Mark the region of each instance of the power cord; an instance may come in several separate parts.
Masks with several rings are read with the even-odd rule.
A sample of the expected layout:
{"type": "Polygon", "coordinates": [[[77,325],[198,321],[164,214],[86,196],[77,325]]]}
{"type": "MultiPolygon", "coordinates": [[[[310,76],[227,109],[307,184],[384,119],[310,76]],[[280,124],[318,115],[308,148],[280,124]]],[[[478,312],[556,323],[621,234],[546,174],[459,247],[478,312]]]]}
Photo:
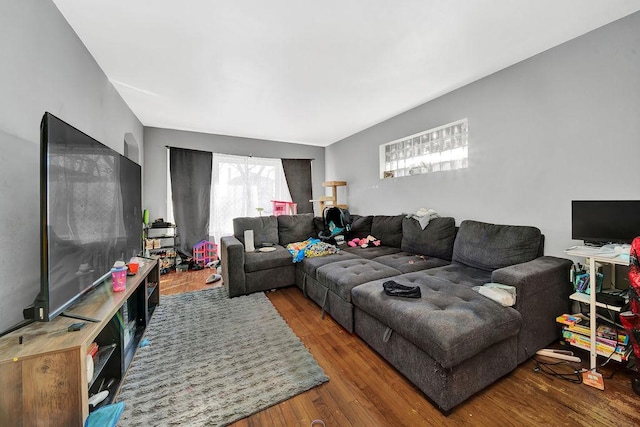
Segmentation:
{"type": "Polygon", "coordinates": [[[554,377],[576,384],[582,384],[582,379],[581,370],[578,370],[573,367],[570,362],[560,360],[557,362],[546,362],[539,360],[535,357],[532,358],[536,367],[532,368],[534,372],[541,372],[554,377]],[[570,372],[561,372],[557,370],[558,366],[564,369],[568,367],[570,372]]]}
{"type": "MultiPolygon", "coordinates": [[[[539,372],[576,384],[582,384],[582,379],[581,370],[576,369],[570,362],[563,360],[559,360],[556,362],[548,362],[540,360],[534,356],[531,358],[535,364],[533,371],[537,373],[539,372]],[[563,368],[566,372],[560,372],[557,368],[563,368]]],[[[525,353],[527,357],[530,357],[527,349],[525,348],[525,353]]]]}

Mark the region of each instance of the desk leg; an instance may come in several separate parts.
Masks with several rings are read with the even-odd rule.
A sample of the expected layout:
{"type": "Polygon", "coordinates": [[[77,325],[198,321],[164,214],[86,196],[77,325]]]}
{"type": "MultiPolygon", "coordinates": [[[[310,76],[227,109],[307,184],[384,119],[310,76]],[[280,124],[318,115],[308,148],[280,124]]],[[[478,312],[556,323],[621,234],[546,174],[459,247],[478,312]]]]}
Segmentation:
{"type": "Polygon", "coordinates": [[[611,280],[612,288],[615,288],[616,282],[616,264],[613,263],[610,265],[611,269],[611,280]]]}
{"type": "Polygon", "coordinates": [[[596,299],[597,281],[596,277],[597,275],[595,263],[595,260],[592,256],[589,260],[590,272],[589,276],[590,302],[590,369],[595,372],[597,365],[596,334],[597,325],[596,320],[596,299]]]}

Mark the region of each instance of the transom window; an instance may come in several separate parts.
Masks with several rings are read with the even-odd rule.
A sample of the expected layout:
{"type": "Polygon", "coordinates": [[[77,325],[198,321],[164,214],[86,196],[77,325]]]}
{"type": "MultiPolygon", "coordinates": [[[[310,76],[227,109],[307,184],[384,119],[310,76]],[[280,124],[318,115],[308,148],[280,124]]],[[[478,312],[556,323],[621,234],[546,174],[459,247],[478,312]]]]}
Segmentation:
{"type": "Polygon", "coordinates": [[[468,127],[467,118],[438,127],[380,145],[380,179],[399,177],[466,168],[468,167],[468,127]]]}

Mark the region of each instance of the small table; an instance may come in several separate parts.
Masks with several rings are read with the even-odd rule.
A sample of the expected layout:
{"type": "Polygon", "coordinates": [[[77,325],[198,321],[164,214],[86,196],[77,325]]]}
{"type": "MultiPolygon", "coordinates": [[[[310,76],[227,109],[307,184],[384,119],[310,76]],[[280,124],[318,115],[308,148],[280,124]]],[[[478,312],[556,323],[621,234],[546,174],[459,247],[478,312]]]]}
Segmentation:
{"type": "Polygon", "coordinates": [[[570,299],[591,305],[589,314],[590,322],[590,369],[595,372],[597,365],[596,332],[597,328],[596,315],[596,307],[601,307],[620,312],[622,308],[598,302],[596,300],[597,287],[596,282],[596,262],[610,264],[612,273],[610,277],[615,288],[615,265],[629,265],[629,259],[619,255],[613,256],[609,253],[600,252],[595,248],[577,248],[566,250],[565,253],[570,256],[584,257],[585,261],[589,263],[589,278],[590,282],[589,286],[590,292],[589,296],[583,293],[577,292],[571,295],[570,299]]]}

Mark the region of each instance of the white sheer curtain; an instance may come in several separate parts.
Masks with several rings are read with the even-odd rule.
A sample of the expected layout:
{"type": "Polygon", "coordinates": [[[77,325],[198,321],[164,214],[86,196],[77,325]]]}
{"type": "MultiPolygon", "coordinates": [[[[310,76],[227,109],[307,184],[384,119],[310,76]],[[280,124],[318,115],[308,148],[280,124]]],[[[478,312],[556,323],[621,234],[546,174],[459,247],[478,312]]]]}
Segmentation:
{"type": "Polygon", "coordinates": [[[210,233],[218,243],[221,236],[233,234],[232,218],[245,216],[252,217],[262,215],[272,215],[272,200],[285,201],[292,201],[280,159],[248,157],[219,154],[213,153],[211,196],[210,233]],[[262,208],[262,213],[257,209],[262,208]]]}

